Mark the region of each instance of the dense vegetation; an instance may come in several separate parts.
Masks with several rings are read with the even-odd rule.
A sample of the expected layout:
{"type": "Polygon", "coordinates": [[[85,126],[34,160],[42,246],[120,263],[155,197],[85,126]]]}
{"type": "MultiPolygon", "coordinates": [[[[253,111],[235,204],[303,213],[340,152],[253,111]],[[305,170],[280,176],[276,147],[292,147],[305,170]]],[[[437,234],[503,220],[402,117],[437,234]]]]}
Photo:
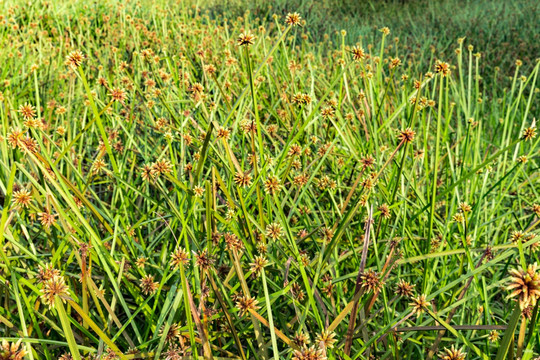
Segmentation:
{"type": "Polygon", "coordinates": [[[0,359],[188,359],[533,359],[540,355],[538,237],[540,221],[539,140],[535,117],[539,110],[537,80],[540,63],[531,56],[505,61],[483,55],[470,38],[454,37],[443,52],[417,52],[394,34],[391,25],[378,27],[372,37],[358,39],[344,31],[326,38],[310,36],[310,15],[289,12],[255,19],[252,14],[228,17],[181,2],[50,2],[5,4],[1,22],[0,137],[0,341],[0,359]]]}

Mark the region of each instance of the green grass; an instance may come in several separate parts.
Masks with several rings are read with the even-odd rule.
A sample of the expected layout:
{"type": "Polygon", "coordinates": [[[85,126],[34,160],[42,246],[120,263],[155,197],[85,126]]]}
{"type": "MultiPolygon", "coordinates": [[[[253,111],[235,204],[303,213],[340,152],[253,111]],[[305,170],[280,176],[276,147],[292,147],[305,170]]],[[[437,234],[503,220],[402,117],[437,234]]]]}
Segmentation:
{"type": "MultiPolygon", "coordinates": [[[[25,355],[27,359],[88,358],[304,359],[308,350],[297,346],[305,335],[318,359],[435,359],[450,351],[467,353],[467,359],[533,359],[540,354],[537,299],[540,295],[540,274],[532,264],[538,262],[538,227],[540,223],[539,138],[536,134],[539,62],[527,57],[509,60],[478,56],[473,35],[461,42],[450,33],[434,44],[452,50],[417,59],[411,55],[412,38],[379,29],[358,44],[351,31],[325,39],[313,36],[320,13],[305,11],[305,27],[286,25],[284,16],[255,18],[255,13],[236,18],[231,7],[228,21],[184,3],[54,2],[4,8],[5,22],[0,29],[2,70],[0,77],[0,205],[0,339],[21,347],[0,348],[0,360],[25,355]],[[506,286],[524,276],[533,301],[511,295],[506,286]],[[77,50],[87,56],[77,68],[64,64],[77,50]],[[252,46],[237,46],[241,33],[255,34],[252,46]],[[355,46],[363,46],[365,57],[354,60],[355,46]],[[529,267],[529,277],[513,269],[529,267]],[[501,70],[486,73],[494,65],[501,70]]],[[[430,47],[427,38],[417,38],[422,50],[430,47]]]]}
{"type": "Polygon", "coordinates": [[[526,73],[532,71],[535,61],[540,51],[540,29],[537,25],[540,6],[539,2],[527,0],[482,0],[472,1],[450,0],[390,0],[384,1],[328,0],[317,1],[307,0],[279,0],[271,2],[260,0],[243,1],[235,0],[211,0],[207,1],[191,1],[214,17],[222,17],[235,18],[249,11],[252,17],[261,20],[268,20],[276,13],[285,16],[292,9],[301,13],[307,21],[306,33],[315,41],[328,37],[337,44],[341,42],[339,32],[344,29],[347,33],[347,42],[352,43],[360,40],[365,44],[377,44],[379,40],[379,29],[385,26],[391,27],[391,38],[398,37],[406,52],[402,54],[406,61],[411,61],[418,65],[427,66],[433,57],[446,58],[453,56],[456,38],[466,37],[466,44],[474,46],[474,53],[479,52],[484,60],[479,64],[482,80],[491,86],[493,74],[499,69],[495,84],[510,85],[507,76],[509,71],[515,71],[514,61],[518,59],[524,60],[526,73]]]}

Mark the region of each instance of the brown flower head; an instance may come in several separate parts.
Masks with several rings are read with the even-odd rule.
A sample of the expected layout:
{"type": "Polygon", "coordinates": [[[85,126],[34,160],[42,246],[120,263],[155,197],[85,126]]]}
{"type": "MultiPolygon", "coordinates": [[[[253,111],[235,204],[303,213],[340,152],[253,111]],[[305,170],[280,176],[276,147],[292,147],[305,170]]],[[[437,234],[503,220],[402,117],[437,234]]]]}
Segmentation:
{"type": "Polygon", "coordinates": [[[358,46],[354,46],[351,51],[352,52],[353,60],[358,62],[365,58],[365,52],[363,48],[358,46]]]}
{"type": "Polygon", "coordinates": [[[39,213],[39,218],[41,225],[45,227],[48,231],[52,225],[53,226],[56,222],[56,218],[57,214],[52,214],[48,212],[41,212],[43,213],[39,213]]]}
{"type": "Polygon", "coordinates": [[[536,137],[536,128],[532,126],[527,128],[523,131],[522,139],[526,141],[529,141],[536,137]]]}
{"type": "Polygon", "coordinates": [[[44,286],[42,290],[41,300],[52,309],[55,305],[55,298],[60,297],[64,302],[64,297],[69,296],[68,289],[65,283],[64,277],[60,276],[54,276],[44,282],[44,286]]]}
{"type": "Polygon", "coordinates": [[[303,332],[296,332],[295,335],[292,340],[294,344],[301,348],[308,345],[310,342],[309,336],[303,332]]]}
{"type": "Polygon", "coordinates": [[[16,343],[10,343],[6,340],[3,340],[0,349],[0,359],[5,360],[22,360],[26,354],[26,351],[20,346],[23,339],[19,339],[16,343]]]}
{"type": "Polygon", "coordinates": [[[385,203],[378,207],[378,211],[380,211],[381,215],[384,219],[389,219],[391,216],[391,212],[388,205],[385,203]]]}
{"type": "Polygon", "coordinates": [[[243,243],[238,236],[231,232],[229,232],[224,234],[224,239],[227,246],[227,249],[239,251],[244,248],[244,244],[243,243]]]}
{"type": "Polygon", "coordinates": [[[396,286],[396,293],[398,296],[405,297],[411,297],[414,292],[414,285],[412,285],[408,282],[403,280],[404,279],[400,279],[396,286]]]}
{"type": "Polygon", "coordinates": [[[69,66],[73,68],[77,68],[82,65],[82,61],[83,62],[85,57],[83,53],[79,50],[75,50],[68,55],[66,56],[66,60],[65,62],[66,66],[69,66]]]}
{"type": "Polygon", "coordinates": [[[211,254],[209,254],[207,249],[205,247],[205,249],[200,252],[200,253],[196,254],[196,265],[200,267],[204,270],[208,270],[209,269],[214,265],[215,261],[215,260],[211,254]]]}
{"type": "Polygon", "coordinates": [[[240,46],[249,46],[254,44],[254,41],[256,37],[252,34],[248,32],[246,32],[241,34],[240,34],[237,40],[237,45],[240,46]]]}
{"type": "Polygon", "coordinates": [[[267,266],[268,264],[268,260],[263,256],[255,256],[254,262],[250,264],[250,269],[253,273],[255,276],[259,276],[263,270],[263,268],[267,266]]]}
{"type": "Polygon", "coordinates": [[[380,278],[378,273],[371,269],[370,269],[366,271],[361,275],[361,282],[363,283],[360,285],[368,291],[372,291],[374,292],[380,289],[382,285],[380,278]]]}
{"type": "Polygon", "coordinates": [[[301,26],[301,18],[299,14],[295,12],[296,13],[288,13],[286,17],[285,21],[287,25],[296,26],[301,26]]]}
{"type": "Polygon", "coordinates": [[[404,130],[401,130],[398,136],[398,139],[403,142],[405,143],[409,143],[413,141],[415,137],[416,133],[410,128],[408,128],[404,130]]]}
{"type": "Polygon", "coordinates": [[[435,65],[435,72],[440,74],[444,77],[448,76],[451,72],[450,70],[450,66],[448,63],[437,60],[436,64],[435,65]]]}
{"type": "Polygon", "coordinates": [[[236,303],[236,307],[239,309],[240,315],[240,316],[244,316],[245,315],[251,310],[255,311],[259,309],[258,302],[256,299],[247,295],[248,296],[241,296],[237,299],[236,303]]]}
{"type": "Polygon", "coordinates": [[[418,314],[423,312],[425,308],[427,308],[429,304],[427,301],[426,295],[422,294],[414,298],[412,298],[412,302],[408,304],[412,307],[413,313],[414,313],[418,314]]]}
{"type": "Polygon", "coordinates": [[[324,330],[317,336],[316,341],[318,343],[325,348],[329,348],[330,349],[334,347],[334,343],[338,340],[335,339],[336,334],[332,331],[324,330]]]}
{"type": "Polygon", "coordinates": [[[277,176],[271,175],[265,180],[264,184],[265,190],[268,194],[273,195],[277,193],[281,190],[281,186],[279,178],[277,176]]]}
{"type": "Polygon", "coordinates": [[[186,265],[188,262],[189,258],[189,254],[181,247],[179,247],[176,251],[171,254],[171,260],[170,262],[174,269],[178,269],[181,265],[186,265]]]}
{"type": "Polygon", "coordinates": [[[439,359],[444,360],[464,360],[466,356],[466,352],[465,354],[461,349],[456,348],[455,345],[452,345],[451,348],[445,348],[438,355],[439,359]]]}
{"type": "Polygon", "coordinates": [[[535,306],[537,301],[540,297],[540,276],[537,271],[538,268],[536,263],[535,263],[528,266],[526,270],[521,268],[517,269],[511,269],[509,283],[506,289],[513,292],[507,297],[518,297],[519,305],[522,310],[529,306],[535,306]]]}
{"type": "Polygon", "coordinates": [[[234,180],[235,184],[244,188],[250,186],[251,182],[251,176],[249,173],[245,172],[236,172],[234,176],[234,180]]]}
{"type": "Polygon", "coordinates": [[[24,105],[20,105],[18,112],[20,112],[23,117],[24,118],[28,120],[28,119],[32,119],[36,117],[36,110],[34,106],[30,104],[26,103],[24,105]]]}
{"type": "Polygon", "coordinates": [[[159,283],[154,281],[154,276],[150,275],[145,275],[140,281],[140,286],[144,295],[145,294],[146,295],[155,293],[159,287],[159,283]]]}
{"type": "MultiPolygon", "coordinates": [[[[183,340],[182,334],[178,323],[172,323],[169,328],[166,335],[165,336],[165,342],[169,344],[173,343],[174,342],[183,340]]],[[[162,325],[159,331],[159,336],[162,337],[164,333],[165,327],[165,325],[162,325]]]]}
{"type": "Polygon", "coordinates": [[[16,129],[11,129],[7,136],[7,140],[12,149],[18,148],[16,147],[22,148],[24,139],[24,132],[18,128],[14,128],[16,129]]]}
{"type": "Polygon", "coordinates": [[[152,171],[155,177],[156,176],[157,176],[165,174],[172,172],[172,165],[170,161],[165,159],[161,160],[159,160],[152,164],[152,171]]]}
{"type": "Polygon", "coordinates": [[[305,346],[298,350],[295,350],[293,354],[292,360],[327,360],[324,350],[314,346],[309,347],[305,346]]]}
{"type": "Polygon", "coordinates": [[[31,193],[27,190],[23,188],[23,189],[14,192],[13,194],[13,198],[12,200],[15,205],[23,207],[28,208],[32,200],[32,198],[31,193]]]}
{"type": "Polygon", "coordinates": [[[280,238],[283,230],[282,226],[278,223],[272,223],[266,226],[266,236],[274,240],[280,238]]]}
{"type": "Polygon", "coordinates": [[[39,265],[38,270],[38,272],[36,276],[37,281],[42,284],[46,281],[55,277],[60,276],[60,271],[52,267],[52,264],[45,264],[45,267],[39,265]]]}
{"type": "Polygon", "coordinates": [[[111,89],[109,94],[113,100],[114,101],[121,102],[119,103],[124,104],[124,102],[126,99],[126,93],[124,89],[120,88],[114,88],[112,89],[111,89]]]}

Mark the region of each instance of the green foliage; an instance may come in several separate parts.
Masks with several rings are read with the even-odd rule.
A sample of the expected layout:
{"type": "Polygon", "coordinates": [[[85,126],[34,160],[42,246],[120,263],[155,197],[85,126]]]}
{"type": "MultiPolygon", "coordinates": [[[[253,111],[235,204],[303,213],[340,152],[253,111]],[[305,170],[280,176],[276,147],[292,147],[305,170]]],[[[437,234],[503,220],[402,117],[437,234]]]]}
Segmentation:
{"type": "MultiPolygon", "coordinates": [[[[306,25],[294,27],[280,2],[275,7],[283,16],[253,13],[237,19],[232,4],[225,23],[216,8],[207,13],[184,2],[100,2],[36,2],[27,6],[5,7],[6,18],[0,29],[2,70],[0,74],[0,207],[0,334],[2,359],[114,358],[287,359],[323,359],[430,359],[467,353],[467,359],[513,358],[532,359],[540,353],[537,321],[540,275],[537,269],[540,216],[539,146],[535,117],[539,110],[537,81],[540,63],[532,59],[474,55],[487,49],[467,48],[483,35],[448,33],[434,42],[415,36],[420,24],[401,39],[407,21],[387,21],[358,45],[353,30],[324,39],[313,34],[334,29],[319,29],[321,8],[327,6],[328,20],[341,14],[327,2],[297,5],[306,25]],[[484,73],[492,66],[502,67],[497,73],[484,73]],[[425,52],[433,43],[436,53],[425,52]]],[[[401,4],[372,4],[392,15],[398,5],[412,15],[424,1],[401,4]]],[[[501,5],[493,1],[484,11],[499,11],[501,5]]],[[[468,14],[479,13],[480,5],[470,4],[468,14]]],[[[353,11],[357,5],[349,2],[340,11],[353,11]]],[[[423,16],[443,16],[432,8],[423,16]]],[[[501,32],[511,16],[499,21],[501,32]]],[[[447,1],[440,3],[441,9],[456,3],[447,1]]]]}

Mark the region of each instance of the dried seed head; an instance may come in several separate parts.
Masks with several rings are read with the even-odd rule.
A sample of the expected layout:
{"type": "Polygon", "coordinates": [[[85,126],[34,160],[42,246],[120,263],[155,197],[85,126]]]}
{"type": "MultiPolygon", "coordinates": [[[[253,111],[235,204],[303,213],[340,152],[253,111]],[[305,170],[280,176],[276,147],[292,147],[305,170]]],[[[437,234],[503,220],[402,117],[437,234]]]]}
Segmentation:
{"type": "Polygon", "coordinates": [[[324,350],[314,346],[309,347],[305,346],[304,345],[301,349],[297,350],[294,351],[293,355],[292,360],[327,360],[324,350]]]}
{"type": "Polygon", "coordinates": [[[535,138],[537,134],[536,132],[536,128],[532,126],[527,128],[523,131],[522,139],[526,141],[529,141],[535,138]]]}
{"type": "Polygon", "coordinates": [[[286,17],[285,21],[287,25],[296,26],[301,26],[301,18],[299,14],[295,12],[296,13],[288,13],[286,17]]]}
{"type": "Polygon", "coordinates": [[[274,240],[280,238],[283,230],[282,226],[278,223],[272,223],[266,226],[266,236],[274,240]]]}
{"type": "Polygon", "coordinates": [[[268,260],[263,256],[255,256],[254,261],[254,262],[250,264],[250,269],[254,275],[255,276],[260,276],[260,275],[263,270],[268,264],[268,260]]]}
{"type": "Polygon", "coordinates": [[[171,260],[170,262],[174,269],[178,269],[181,265],[186,265],[188,262],[189,258],[189,254],[181,247],[179,247],[176,251],[171,254],[171,260]]]}
{"type": "Polygon", "coordinates": [[[245,172],[236,172],[234,176],[234,180],[235,184],[244,188],[250,186],[251,182],[251,176],[249,173],[245,172]]]}
{"type": "Polygon", "coordinates": [[[259,310],[258,301],[254,298],[247,295],[246,296],[242,296],[238,298],[236,302],[236,306],[239,310],[240,314],[240,316],[244,316],[251,310],[255,312],[258,308],[259,310]]]}
{"type": "Polygon", "coordinates": [[[155,293],[159,287],[159,283],[154,281],[154,276],[150,275],[145,275],[140,281],[140,286],[144,295],[145,294],[146,295],[155,293]]]}
{"type": "Polygon", "coordinates": [[[528,265],[526,270],[519,268],[510,270],[510,275],[509,283],[506,289],[513,292],[507,297],[518,297],[519,305],[522,310],[529,306],[535,306],[537,301],[540,297],[540,276],[537,271],[538,267],[536,263],[528,265]]]}
{"type": "Polygon", "coordinates": [[[400,279],[396,286],[396,293],[398,296],[405,297],[410,297],[413,295],[414,291],[414,283],[412,286],[409,282],[402,280],[404,279],[400,279]]]}
{"type": "Polygon", "coordinates": [[[464,360],[466,356],[466,352],[465,354],[461,349],[456,348],[455,345],[452,345],[451,348],[444,348],[438,355],[441,360],[464,360]]]}
{"type": "Polygon", "coordinates": [[[65,284],[64,277],[60,276],[54,276],[44,282],[44,286],[42,290],[41,298],[44,304],[48,305],[49,308],[53,308],[55,305],[55,297],[60,297],[63,302],[65,297],[69,296],[68,288],[65,284]]]}
{"type": "Polygon", "coordinates": [[[334,343],[338,340],[335,339],[336,334],[332,331],[326,330],[324,330],[317,336],[316,341],[321,347],[328,348],[330,349],[334,347],[334,343]]]}
{"type": "Polygon", "coordinates": [[[66,60],[65,62],[66,66],[70,66],[70,67],[75,69],[82,65],[82,61],[83,62],[85,57],[83,53],[79,50],[75,50],[68,55],[66,56],[66,60]]]}
{"type": "Polygon", "coordinates": [[[22,190],[16,191],[14,192],[12,201],[16,206],[20,206],[26,208],[28,208],[32,200],[32,198],[31,194],[28,190],[24,189],[20,189],[22,190]]]}
{"type": "Polygon", "coordinates": [[[237,40],[237,45],[240,46],[249,46],[254,44],[254,41],[256,37],[252,34],[248,32],[246,32],[241,34],[240,34],[237,40]]]}
{"type": "Polygon", "coordinates": [[[410,128],[408,128],[404,130],[401,130],[398,136],[398,139],[403,142],[405,143],[409,143],[413,141],[415,137],[416,133],[410,128]]]}
{"type": "Polygon", "coordinates": [[[426,299],[426,295],[422,294],[418,296],[413,298],[412,297],[412,302],[408,304],[412,307],[412,309],[413,313],[418,314],[423,312],[425,308],[427,308],[429,304],[426,299]]]}
{"type": "Polygon", "coordinates": [[[24,356],[26,355],[26,351],[20,346],[23,339],[19,339],[16,343],[10,343],[3,339],[0,349],[0,359],[5,360],[23,360],[24,356]]]}

